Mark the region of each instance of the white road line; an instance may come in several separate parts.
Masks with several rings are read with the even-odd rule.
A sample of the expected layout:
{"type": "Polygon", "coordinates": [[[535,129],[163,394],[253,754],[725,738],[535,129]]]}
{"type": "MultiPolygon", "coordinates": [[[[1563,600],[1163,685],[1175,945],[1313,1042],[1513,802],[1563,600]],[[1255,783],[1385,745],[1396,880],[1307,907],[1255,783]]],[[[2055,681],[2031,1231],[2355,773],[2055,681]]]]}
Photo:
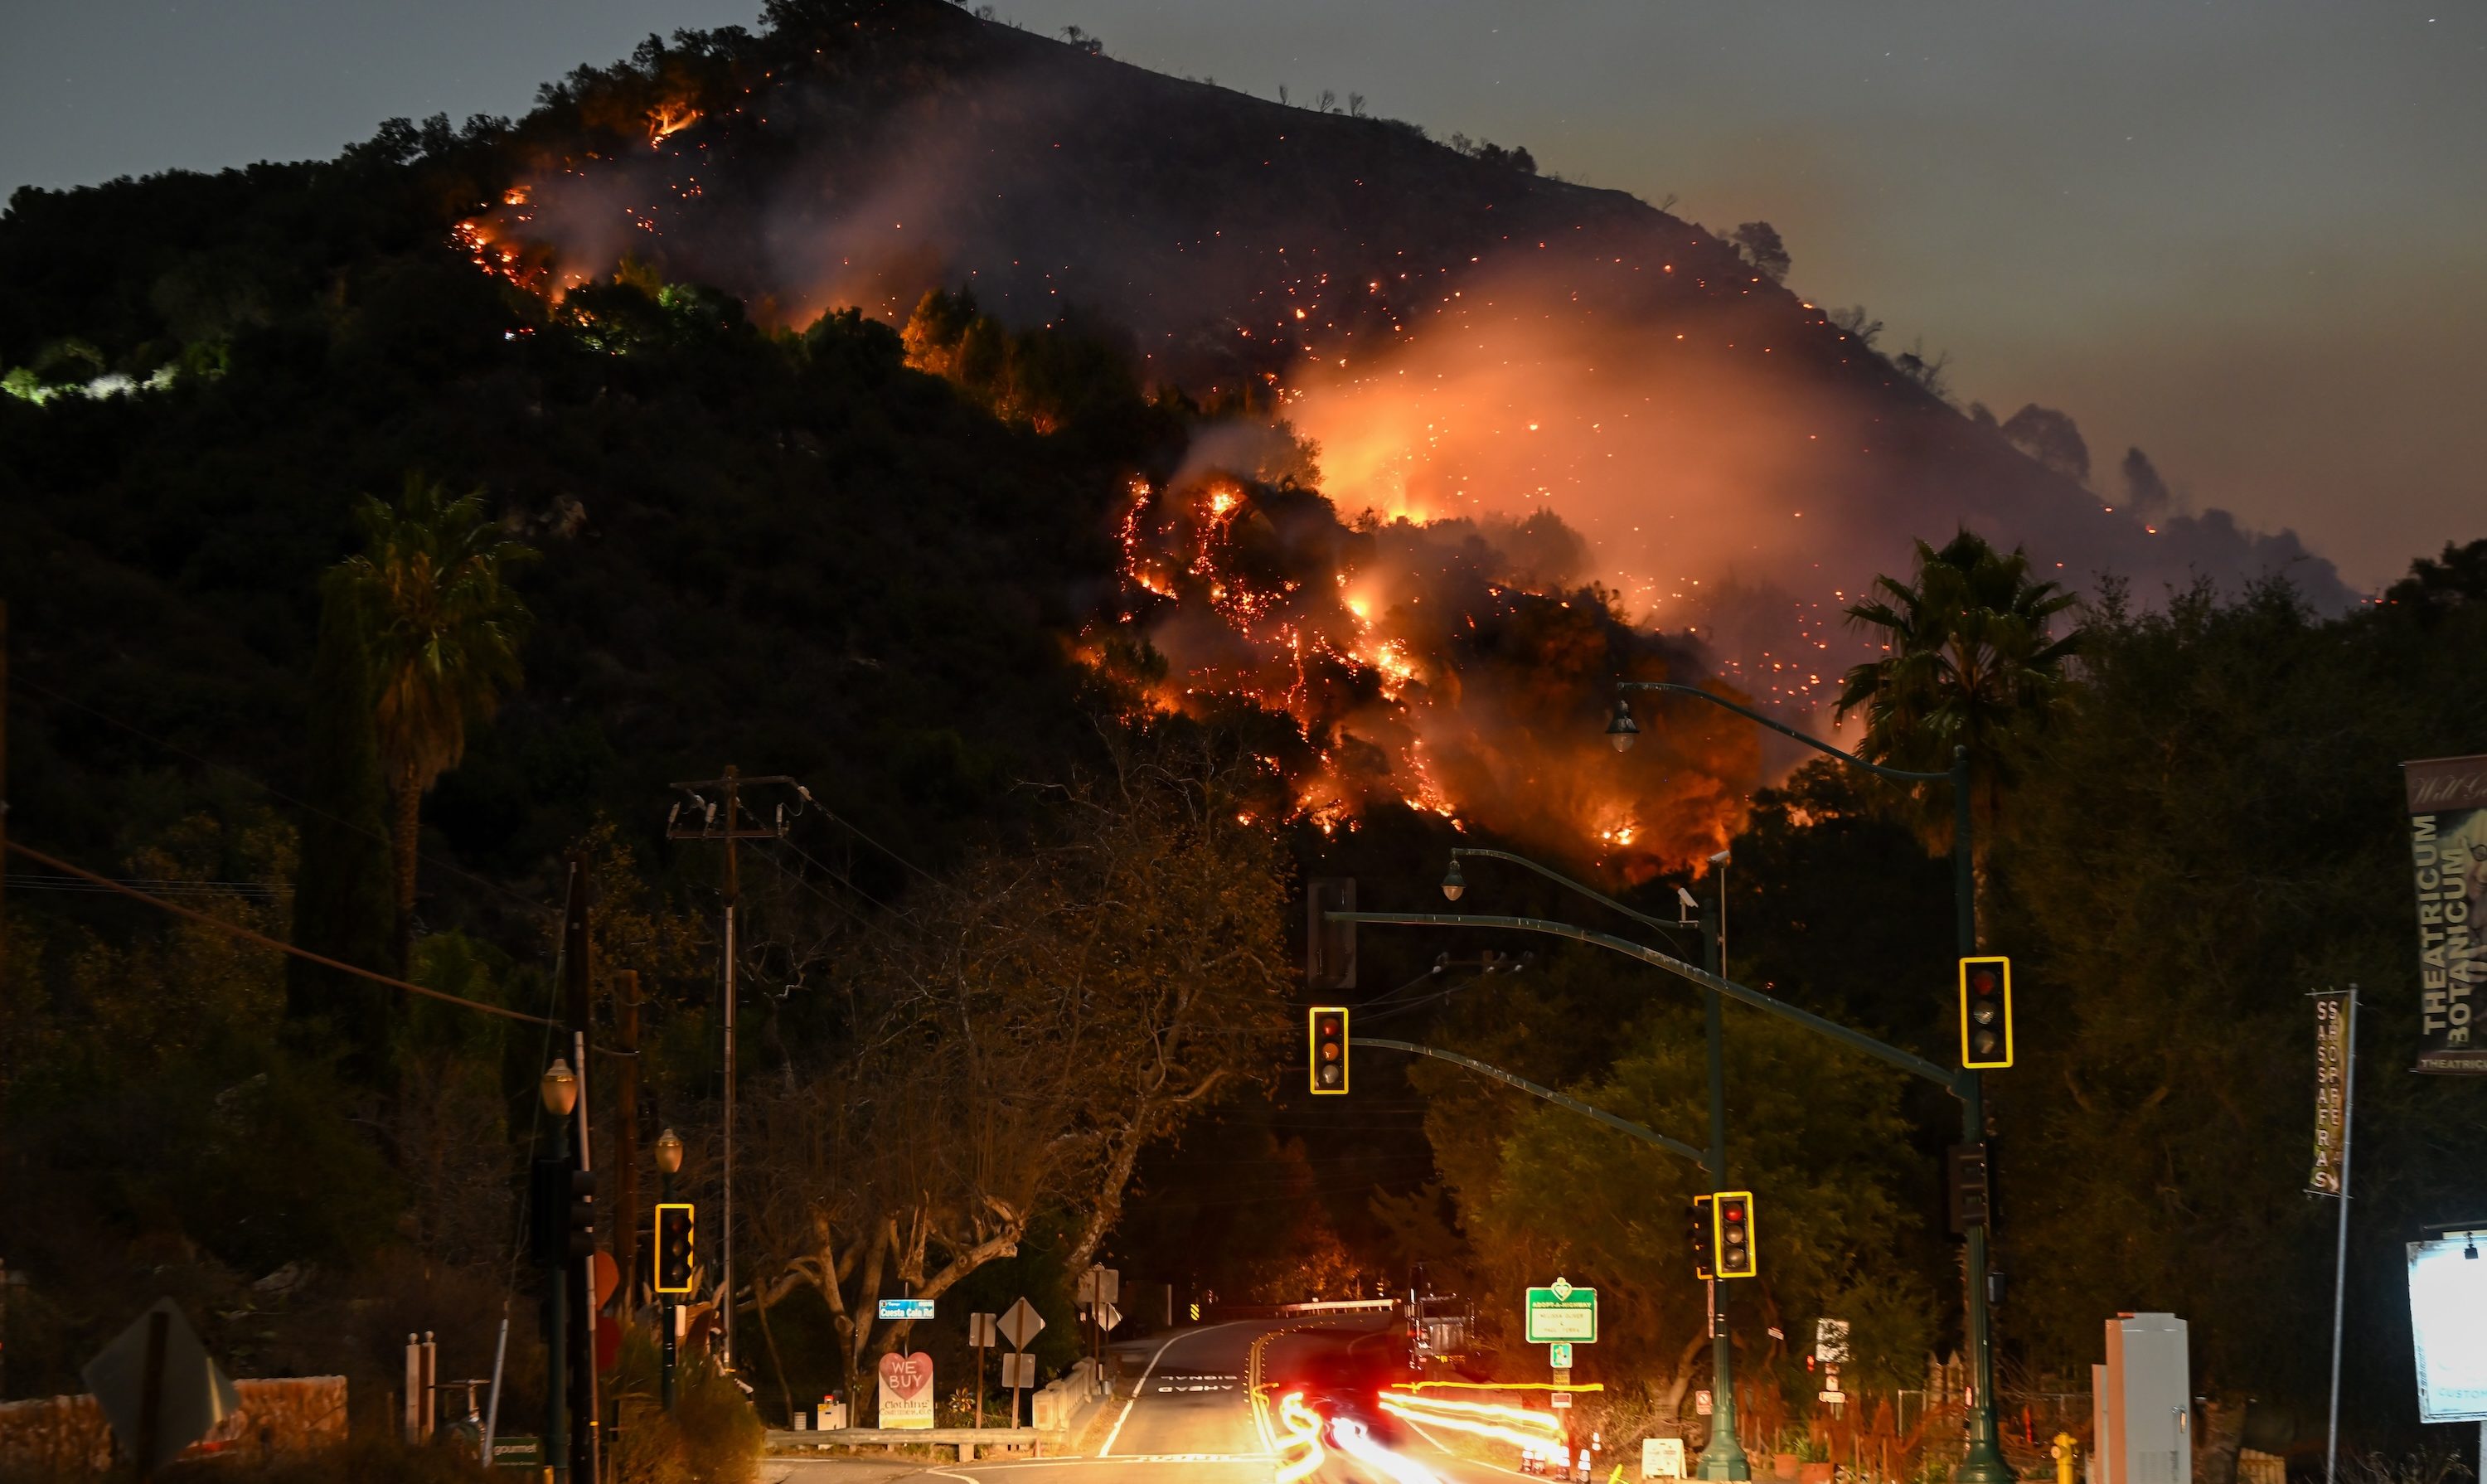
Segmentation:
{"type": "Polygon", "coordinates": [[[1159,1360],[1171,1346],[1180,1340],[1205,1333],[1224,1326],[1214,1325],[1169,1336],[1153,1354],[1131,1398],[1127,1399],[1126,1404],[1101,1448],[1099,1458],[1110,1457],[1113,1445],[1159,1360]]]}

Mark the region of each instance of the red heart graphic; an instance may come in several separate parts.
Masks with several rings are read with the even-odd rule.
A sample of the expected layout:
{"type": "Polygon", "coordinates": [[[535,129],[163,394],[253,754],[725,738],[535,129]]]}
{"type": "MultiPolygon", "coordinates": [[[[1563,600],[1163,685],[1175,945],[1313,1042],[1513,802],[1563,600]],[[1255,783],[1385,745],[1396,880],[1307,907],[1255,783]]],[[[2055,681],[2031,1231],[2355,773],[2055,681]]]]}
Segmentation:
{"type": "Polygon", "coordinates": [[[933,1360],[929,1354],[919,1352],[911,1355],[887,1354],[880,1358],[878,1368],[881,1382],[895,1397],[910,1401],[926,1390],[933,1383],[933,1360]]]}

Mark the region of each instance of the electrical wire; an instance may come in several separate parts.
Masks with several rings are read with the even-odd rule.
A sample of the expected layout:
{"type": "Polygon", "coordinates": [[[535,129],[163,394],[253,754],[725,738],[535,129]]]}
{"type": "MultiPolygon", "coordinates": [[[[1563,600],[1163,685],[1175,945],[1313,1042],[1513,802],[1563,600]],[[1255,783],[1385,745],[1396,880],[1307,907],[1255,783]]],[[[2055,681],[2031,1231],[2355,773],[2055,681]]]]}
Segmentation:
{"type": "Polygon", "coordinates": [[[280,952],[405,993],[528,1023],[556,1024],[552,1020],[434,990],[322,956],[266,936],[249,928],[165,900],[42,853],[11,838],[6,847],[47,868],[80,878],[100,889],[124,895],[166,911],[280,952]]]}
{"type": "MultiPolygon", "coordinates": [[[[16,674],[11,677],[11,687],[31,690],[95,717],[202,767],[245,782],[272,798],[381,844],[391,845],[390,837],[355,824],[284,793],[245,771],[202,756],[95,707],[16,674]]],[[[498,882],[435,858],[418,854],[417,859],[433,869],[484,887],[535,911],[557,916],[557,910],[545,903],[530,900],[498,882]]]]}

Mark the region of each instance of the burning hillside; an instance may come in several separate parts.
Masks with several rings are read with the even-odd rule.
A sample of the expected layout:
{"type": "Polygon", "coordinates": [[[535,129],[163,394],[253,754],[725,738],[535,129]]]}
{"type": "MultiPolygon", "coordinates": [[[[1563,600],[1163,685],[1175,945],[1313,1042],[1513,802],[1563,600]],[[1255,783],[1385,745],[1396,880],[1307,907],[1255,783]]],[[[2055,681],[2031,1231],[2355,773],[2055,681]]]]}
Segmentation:
{"type": "MultiPolygon", "coordinates": [[[[1453,812],[1564,784],[1563,746],[1517,741],[1476,721],[1494,704],[1533,719],[1554,715],[1520,630],[1551,639],[1589,583],[1601,585],[1599,655],[1681,670],[1697,637],[1708,667],[1801,720],[1858,651],[1836,618],[1847,598],[1906,561],[1911,540],[1968,524],[2006,544],[2025,543],[2072,586],[2119,572],[2146,595],[2199,571],[2228,580],[2289,565],[2320,602],[2330,574],[2287,538],[2242,533],[2221,514],[2142,523],[1966,416],[1701,229],[1625,196],[1536,177],[1504,153],[1453,152],[1408,124],[1318,113],[1156,75],[925,0],[793,0],[767,35],[685,36],[603,72],[581,70],[524,127],[539,162],[503,201],[461,228],[478,265],[550,296],[624,268],[723,288],[764,322],[798,326],[840,305],[899,324],[929,290],[961,288],[1014,332],[1059,324],[1075,312],[1127,328],[1148,381],[1230,401],[1246,387],[1318,445],[1327,501],[1271,480],[1186,478],[1145,488],[1129,527],[1134,624],[1172,663],[1170,705],[1248,696],[1297,719],[1322,754],[1304,806],[1333,812],[1377,793],[1453,812]],[[1556,576],[1509,565],[1550,513],[1579,535],[1578,557],[1556,576]],[[1354,561],[1299,562],[1322,525],[1354,561]]],[[[1553,806],[1579,839],[1639,828],[1585,791],[1553,806]]],[[[1709,827],[1679,821],[1663,854],[1709,827]]]]}
{"type": "Polygon", "coordinates": [[[1127,582],[1121,612],[1088,637],[1091,660],[1131,678],[1157,706],[1202,715],[1226,711],[1239,699],[1294,721],[1296,732],[1270,760],[1290,782],[1293,808],[1327,829],[1350,826],[1376,803],[1402,803],[1640,879],[1659,869],[1689,869],[1733,835],[1759,767],[1752,731],[1693,704],[1651,731],[1660,745],[1618,759],[1603,736],[1611,683],[1619,677],[1697,679],[1702,671],[1690,648],[1623,624],[1604,592],[1575,579],[1585,554],[1578,537],[1552,518],[1341,521],[1329,501],[1308,490],[1207,470],[1160,486],[1135,481],[1120,526],[1127,582]],[[1150,673],[1143,655],[1162,659],[1163,673],[1150,673]]]}

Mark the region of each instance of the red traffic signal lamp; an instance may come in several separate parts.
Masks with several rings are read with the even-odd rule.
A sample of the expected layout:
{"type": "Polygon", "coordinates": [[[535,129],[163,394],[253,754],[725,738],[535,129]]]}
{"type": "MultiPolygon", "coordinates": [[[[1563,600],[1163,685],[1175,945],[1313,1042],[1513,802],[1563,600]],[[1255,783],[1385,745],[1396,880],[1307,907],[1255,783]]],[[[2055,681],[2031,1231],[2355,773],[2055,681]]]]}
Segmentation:
{"type": "Polygon", "coordinates": [[[1758,1275],[1752,1192],[1718,1192],[1712,1199],[1714,1274],[1720,1279],[1750,1278],[1758,1275]]]}
{"type": "Polygon", "coordinates": [[[689,1203],[661,1203],[655,1208],[657,1257],[655,1292],[660,1295],[681,1295],[692,1292],[695,1264],[695,1207],[689,1203]]]}
{"type": "Polygon", "coordinates": [[[2010,960],[2002,956],[1963,957],[1959,962],[1961,1013],[1962,1065],[1965,1069],[2008,1068],[2014,1064],[2010,960]]]}
{"type": "Polygon", "coordinates": [[[1310,1092],[1315,1095],[1346,1095],[1350,1089],[1349,1059],[1349,1010],[1345,1006],[1313,1007],[1308,1013],[1309,1065],[1310,1092]]]}

